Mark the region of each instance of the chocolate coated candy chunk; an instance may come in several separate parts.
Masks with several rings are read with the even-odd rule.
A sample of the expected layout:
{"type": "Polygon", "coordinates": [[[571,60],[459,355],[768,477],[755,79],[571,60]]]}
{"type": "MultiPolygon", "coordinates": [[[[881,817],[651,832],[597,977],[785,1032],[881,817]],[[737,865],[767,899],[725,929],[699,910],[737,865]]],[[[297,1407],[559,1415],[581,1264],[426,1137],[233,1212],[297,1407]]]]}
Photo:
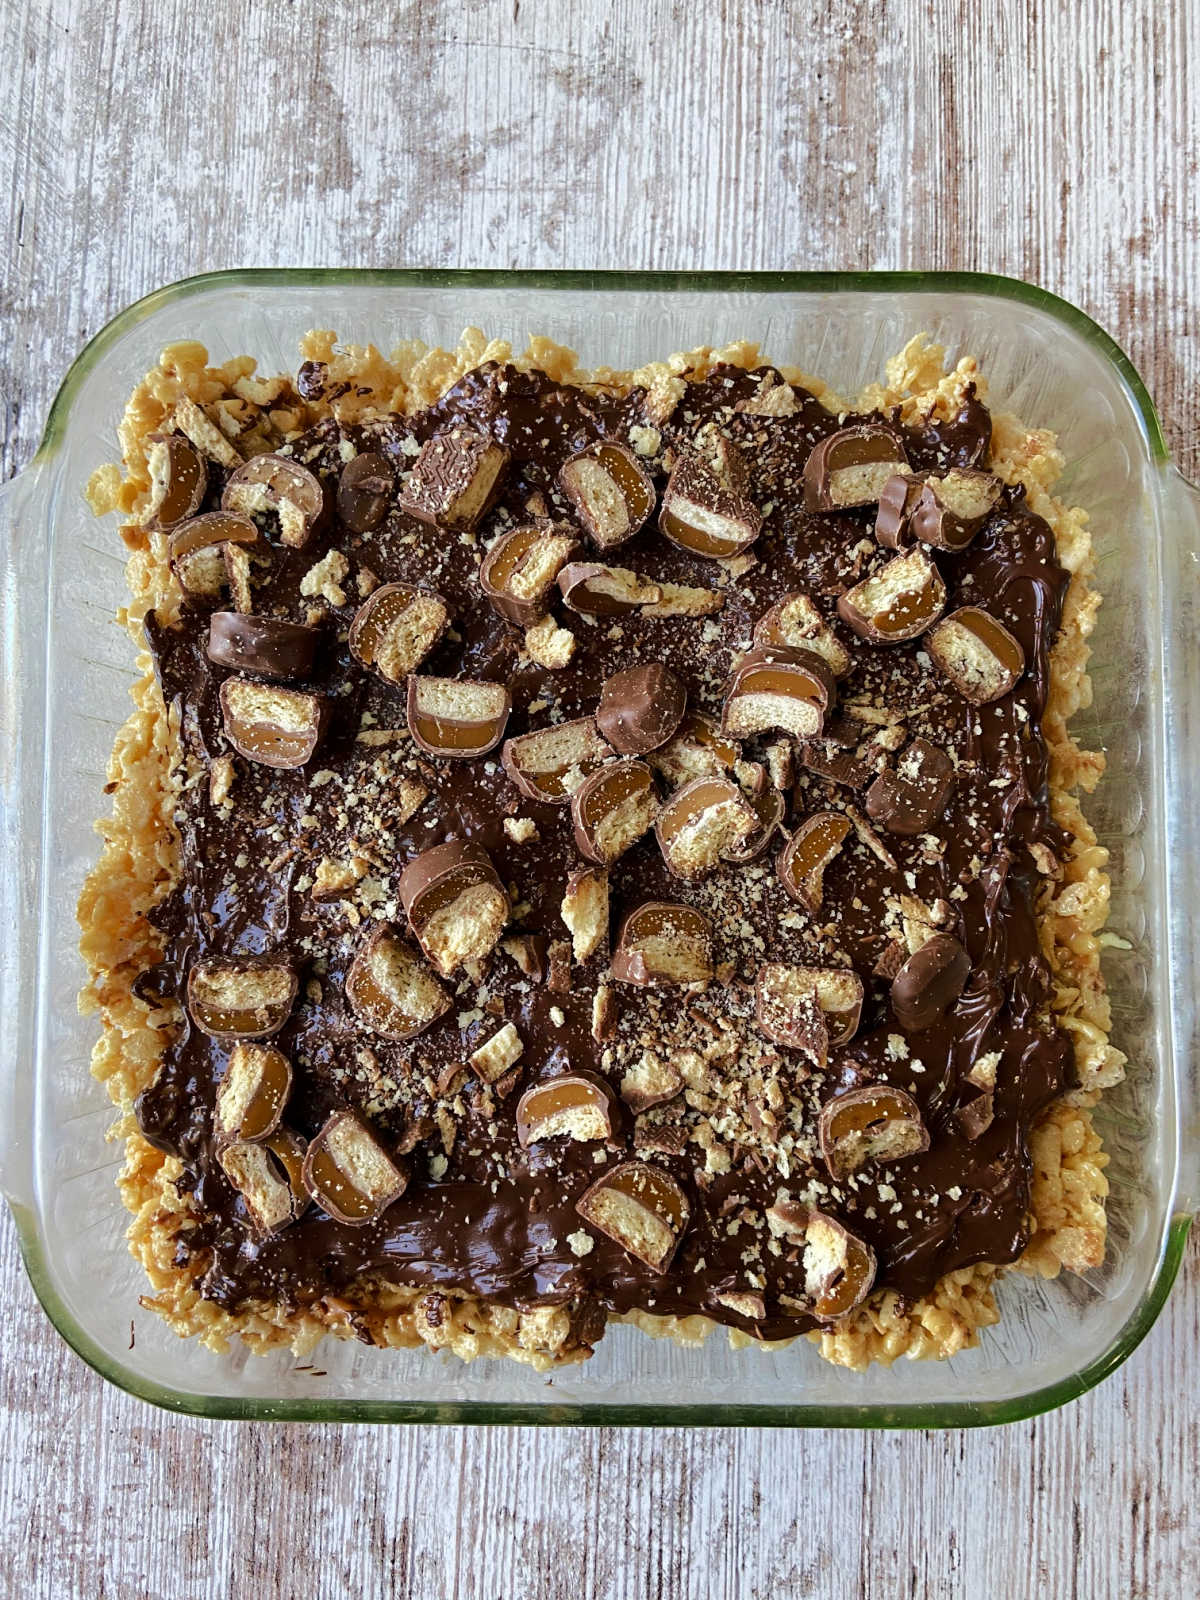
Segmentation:
{"type": "Polygon", "coordinates": [[[886,1164],[929,1149],[929,1136],[916,1101],[903,1090],[882,1084],[860,1087],[834,1097],[823,1106],[819,1121],[819,1138],[822,1155],[831,1178],[838,1183],[867,1165],[886,1164]]]}
{"type": "Polygon", "coordinates": [[[345,988],[347,1003],[361,1023],[385,1038],[401,1043],[419,1035],[451,1006],[451,999],[428,969],[421,955],[383,923],[374,926],[356,955],[347,976],[345,988]]]}
{"type": "Polygon", "coordinates": [[[945,586],[937,569],[922,549],[916,548],[892,559],[872,576],[855,585],[839,598],[837,604],[839,615],[862,638],[872,644],[883,645],[906,641],[924,633],[940,615],[945,602],[945,586]]]}
{"type": "Polygon", "coordinates": [[[375,589],[356,613],[349,633],[349,646],[353,655],[390,684],[399,685],[422,664],[438,643],[448,626],[450,615],[445,600],[435,592],[401,583],[390,583],[375,589]]]}
{"type": "Polygon", "coordinates": [[[597,726],[613,749],[624,755],[644,755],[666,743],[677,731],[686,710],[687,691],[680,679],[661,662],[646,662],[614,674],[604,682],[596,715],[597,726]]]}
{"type": "Polygon", "coordinates": [[[988,1089],[955,1110],[954,1116],[964,1136],[970,1141],[978,1139],[988,1130],[994,1119],[994,1093],[988,1089]]]}
{"type": "Polygon", "coordinates": [[[723,847],[721,851],[722,860],[738,865],[750,863],[765,854],[784,821],[787,803],[784,794],[775,786],[765,785],[755,794],[745,796],[757,819],[755,828],[740,841],[723,847]]]}
{"type": "Polygon", "coordinates": [[[263,454],[252,458],[239,467],[227,481],[222,494],[222,509],[247,516],[274,512],[278,517],[281,542],[291,548],[301,548],[326,520],[327,502],[324,487],[317,477],[298,462],[280,454],[263,454]]]}
{"type": "Polygon", "coordinates": [[[189,518],[175,525],[168,539],[168,554],[172,569],[185,593],[191,597],[210,597],[219,594],[229,581],[224,558],[224,548],[230,543],[249,547],[261,544],[258,529],[249,518],[226,511],[217,511],[189,518]]]}
{"type": "Polygon", "coordinates": [[[289,1131],[282,1129],[261,1142],[238,1140],[226,1144],[217,1153],[217,1160],[230,1183],[241,1195],[251,1230],[261,1238],[269,1237],[297,1219],[308,1206],[308,1194],[293,1181],[293,1166],[303,1162],[303,1141],[289,1131]]]}
{"type": "Polygon", "coordinates": [[[784,595],[755,624],[753,638],[756,647],[767,651],[792,650],[808,651],[822,658],[832,673],[838,677],[845,675],[853,664],[851,654],[838,638],[808,595],[797,591],[784,595]]]}
{"type": "Polygon", "coordinates": [[[590,1074],[574,1073],[545,1079],[526,1090],[517,1105],[516,1124],[519,1142],[523,1148],[556,1137],[565,1137],[575,1141],[584,1142],[609,1139],[613,1131],[614,1095],[608,1085],[590,1074]]]}
{"type": "Polygon", "coordinates": [[[480,585],[492,607],[501,617],[519,627],[528,627],[546,614],[559,571],[579,553],[580,545],[569,528],[543,521],[518,527],[503,535],[494,543],[482,563],[479,574],[480,585]]]}
{"type": "Polygon", "coordinates": [[[690,1205],[679,1183],[665,1170],[644,1161],[627,1161],[605,1173],[581,1197],[574,1208],[583,1219],[657,1273],[666,1273],[690,1219],[690,1205]]]}
{"type": "Polygon", "coordinates": [[[810,912],[818,912],[823,902],[823,873],[840,852],[851,830],[851,823],[843,813],[826,811],[813,814],[802,821],[777,859],[777,873],[784,888],[790,897],[810,912]]]}
{"type": "Polygon", "coordinates": [[[399,495],[401,507],[420,520],[450,529],[467,531],[475,527],[496,497],[509,458],[507,450],[485,435],[458,427],[425,442],[399,495]]]}
{"type": "Polygon", "coordinates": [[[187,1009],[197,1029],[219,1039],[257,1039],[276,1034],[288,1020],[298,989],[298,979],[290,962],[269,957],[208,958],[195,964],[189,972],[187,984],[187,1009]]]}
{"type": "Polygon", "coordinates": [[[210,616],[207,654],[210,660],[220,666],[253,673],[278,681],[305,678],[310,674],[321,635],[319,629],[278,619],[231,612],[215,612],[210,616]]]}
{"type": "Polygon", "coordinates": [[[607,943],[609,928],[609,882],[607,870],[601,867],[590,867],[573,871],[568,878],[559,913],[572,936],[572,952],[576,962],[585,963],[607,943]]]}
{"type": "Polygon", "coordinates": [[[940,934],[932,937],[904,962],[891,984],[891,1003],[896,1018],[904,1032],[918,1032],[931,1026],[942,1018],[964,989],[970,972],[970,961],[961,945],[952,936],[940,934]]]}
{"type": "Polygon", "coordinates": [[[822,1069],[826,1064],[830,1047],[839,1047],[853,1036],[859,1024],[864,996],[863,983],[852,970],[843,968],[811,967],[769,961],[759,968],[755,982],[756,1020],[762,1032],[776,1043],[803,1051],[822,1069]]]}
{"type": "Polygon", "coordinates": [[[986,704],[1001,698],[1011,690],[1024,672],[1025,660],[1022,646],[993,615],[977,607],[964,607],[947,616],[931,630],[926,646],[931,659],[964,698],[975,704],[986,704]]]}
{"type": "Polygon", "coordinates": [[[152,441],[146,456],[151,479],[151,498],[146,517],[147,527],[166,530],[197,513],[203,500],[207,485],[207,470],[204,457],[191,443],[178,434],[169,434],[152,441]]]}
{"type": "Polygon", "coordinates": [[[236,751],[257,764],[279,769],[297,768],[307,763],[316,751],[328,722],[329,705],[322,696],[233,676],[222,683],[219,695],[225,734],[236,751]]]}
{"type": "Polygon", "coordinates": [[[565,604],[573,611],[587,616],[615,616],[638,610],[643,607],[657,604],[663,600],[664,592],[661,586],[628,569],[591,563],[570,563],[558,573],[557,583],[565,604]]]}
{"type": "Polygon", "coordinates": [[[214,1124],[218,1140],[263,1140],[278,1127],[292,1087],[292,1064],[279,1050],[250,1041],[240,1041],[234,1047],[217,1091],[214,1109],[214,1124]]]}
{"type": "Polygon", "coordinates": [[[701,776],[720,776],[733,770],[741,757],[740,745],[723,734],[719,725],[712,717],[693,711],[686,713],[675,735],[664,745],[648,753],[647,759],[650,765],[665,778],[673,789],[701,776]]]}
{"type": "Polygon", "coordinates": [[[757,507],[740,491],[726,486],[708,462],[691,453],[680,453],[665,489],[658,519],[659,530],[673,543],[694,554],[715,558],[733,557],[746,549],[758,538],[763,519],[757,507]]]}
{"type": "Polygon", "coordinates": [[[361,534],[373,531],[384,521],[395,489],[395,477],[391,464],[385,456],[377,452],[365,452],[354,457],[343,468],[339,478],[336,502],[338,519],[353,533],[361,534]]]}
{"type": "Polygon", "coordinates": [[[1003,486],[1000,479],[988,472],[969,469],[955,469],[944,475],[926,474],[909,508],[908,523],[911,533],[923,543],[951,551],[963,550],[970,543],[1000,499],[1003,486]]]}
{"type": "Polygon", "coordinates": [[[911,836],[927,832],[943,813],[954,781],[954,770],[949,757],[940,749],[919,736],[910,742],[897,760],[895,767],[879,774],[866,793],[866,809],[869,816],[894,834],[911,836]]]}
{"type": "Polygon", "coordinates": [[[602,550],[624,543],[644,525],[654,508],[656,497],[653,483],[639,461],[625,446],[609,441],[601,441],[572,456],[559,471],[559,485],[571,503],[591,542],[602,550]]]}
{"type": "Polygon", "coordinates": [[[866,423],[848,426],[826,437],[811,452],[804,469],[804,507],[811,512],[838,510],[877,502],[888,479],[909,465],[902,441],[895,431],[883,424],[866,423]]]}
{"type": "Polygon", "coordinates": [[[465,963],[483,960],[498,942],[509,914],[509,899],[488,853],[474,841],[451,840],[420,852],[405,868],[399,880],[399,892],[413,935],[440,976],[448,978],[465,963]]]}
{"type": "Polygon", "coordinates": [[[509,693],[505,685],[481,680],[439,678],[409,675],[407,696],[407,717],[409,730],[415,742],[429,754],[447,759],[470,759],[487,753],[499,743],[503,736],[511,705],[509,693]]]}
{"type": "Polygon", "coordinates": [[[739,739],[775,729],[802,740],[820,734],[826,711],[836,692],[835,680],[825,660],[810,651],[774,648],[753,650],[744,656],[732,675],[723,706],[722,727],[725,733],[739,739]]]}
{"type": "MultiPolygon", "coordinates": [[[[793,1202],[778,1200],[766,1213],[772,1233],[803,1252],[800,1261],[804,1277],[804,1298],[793,1306],[798,1314],[809,1314],[826,1323],[843,1318],[861,1304],[872,1288],[878,1268],[874,1250],[830,1215],[815,1209],[802,1207],[793,1202]]],[[[782,1303],[788,1304],[789,1297],[781,1296],[782,1303]]]]}
{"type": "Polygon", "coordinates": [[[613,753],[598,731],[593,718],[587,717],[549,726],[505,741],[500,759],[507,775],[524,796],[538,802],[564,806],[586,777],[613,753]]]}
{"type": "Polygon", "coordinates": [[[610,865],[653,826],[658,808],[658,798],[650,768],[641,760],[623,760],[602,766],[585,779],[570,798],[577,850],[588,860],[600,865],[610,865]]]}
{"type": "Polygon", "coordinates": [[[655,832],[664,860],[672,874],[684,880],[696,880],[716,870],[726,852],[743,844],[758,830],[759,820],[752,806],[736,783],[724,777],[702,777],[683,786],[664,803],[655,822],[655,832]]]}
{"type": "Polygon", "coordinates": [[[354,1112],[344,1110],[333,1113],[309,1144],[303,1167],[303,1180],[310,1195],[333,1220],[358,1228],[373,1222],[407,1189],[408,1175],[404,1167],[389,1156],[366,1123],[354,1112]]]}
{"type": "Polygon", "coordinates": [[[874,535],[881,546],[895,550],[910,549],[915,540],[910,527],[911,513],[924,484],[924,476],[906,473],[895,473],[888,479],[880,493],[874,535]]]}
{"type": "Polygon", "coordinates": [[[642,904],[627,915],[621,926],[613,959],[613,974],[617,981],[639,986],[682,985],[707,982],[713,975],[713,930],[709,917],[694,907],[676,903],[653,901],[642,904]]]}

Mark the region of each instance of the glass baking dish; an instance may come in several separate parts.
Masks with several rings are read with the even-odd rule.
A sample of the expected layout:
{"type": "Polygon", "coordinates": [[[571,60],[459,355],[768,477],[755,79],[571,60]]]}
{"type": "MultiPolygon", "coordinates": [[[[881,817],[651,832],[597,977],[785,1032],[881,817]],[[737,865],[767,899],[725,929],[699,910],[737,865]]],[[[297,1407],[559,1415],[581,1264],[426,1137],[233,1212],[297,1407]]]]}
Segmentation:
{"type": "Polygon", "coordinates": [[[217,1417],[352,1420],[927,1427],[995,1423],[1034,1415],[1086,1391],[1125,1359],[1154,1322],[1177,1272],[1197,1194],[1197,1035],[1200,947],[1190,918],[1200,893],[1194,798],[1200,725],[1200,499],[1172,468],[1149,396],[1126,356],[1083,312],[1013,279],[953,274],[634,274],[300,270],[231,272],[192,278],[151,294],[111,321],[74,362],[56,398],[34,463],[2,490],[4,675],[0,713],[4,829],[0,909],[0,1171],[38,1298],[66,1341],[110,1382],[164,1407],[217,1417]],[[115,427],[131,387],[170,341],[200,338],[216,360],[250,352],[265,372],[295,368],[298,337],[313,326],[385,347],[408,336],[451,346],[467,323],[515,342],[536,331],[577,348],[584,363],[629,366],[680,349],[742,337],[853,394],[916,331],[978,358],[991,379],[992,405],[1057,430],[1069,465],[1062,491],[1091,512],[1104,605],[1094,640],[1094,705],[1074,723],[1082,743],[1106,750],[1109,769],[1087,808],[1113,858],[1112,927],[1129,945],[1106,956],[1118,1045],[1130,1055],[1127,1082],[1105,1099],[1098,1120],[1111,1158],[1110,1249],[1101,1271],[1047,1283],[1013,1273],[1000,1286],[1004,1320],[959,1358],[857,1374],[827,1366],[805,1341],[777,1353],[731,1352],[719,1333],[700,1349],[683,1349],[614,1327],[591,1362],[546,1377],[506,1362],[476,1362],[327,1341],[311,1361],[212,1354],[137,1309],[143,1278],[124,1247],[125,1217],[113,1182],[122,1152],[104,1139],[113,1108],[87,1069],[97,1024],[77,1017],[75,997],[83,978],[74,912],[79,886],[98,849],[91,824],[107,809],[102,787],[115,730],[127,714],[133,647],[111,618],[124,599],[122,551],[113,526],[96,523],[81,496],[90,472],[116,455],[115,427]]]}

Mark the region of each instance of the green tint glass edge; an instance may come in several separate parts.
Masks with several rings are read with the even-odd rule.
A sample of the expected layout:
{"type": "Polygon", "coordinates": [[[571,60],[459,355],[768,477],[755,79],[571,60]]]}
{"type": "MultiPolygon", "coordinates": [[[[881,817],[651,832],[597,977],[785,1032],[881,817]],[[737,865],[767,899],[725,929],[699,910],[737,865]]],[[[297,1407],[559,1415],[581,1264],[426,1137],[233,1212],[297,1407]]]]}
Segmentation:
{"type": "MultiPolygon", "coordinates": [[[[53,1285],[42,1255],[34,1216],[24,1207],[11,1204],[26,1269],[42,1307],[64,1340],[95,1372],[124,1391],[166,1410],[228,1420],[626,1425],[917,1428],[992,1425],[1023,1420],[1065,1404],[1090,1390],[1123,1363],[1155,1322],[1177,1275],[1190,1223],[1188,1216],[1172,1220],[1161,1265],[1142,1303],[1108,1351],[1062,1382],[1004,1402],[822,1407],[784,1406],[647,1406],[524,1404],[272,1400],[189,1396],[146,1381],[106,1355],[77,1324],[53,1285]]],[[[1060,297],[1021,280],[990,274],[939,272],[802,272],[708,273],[303,268],[226,270],[180,280],[144,296],[107,323],[72,363],[54,399],[34,461],[40,465],[54,454],[77,390],[115,341],[163,306],[217,287],[308,287],[354,283],[390,287],[516,287],[579,290],[665,291],[974,293],[1015,300],[1052,314],[1101,351],[1118,371],[1135,404],[1152,459],[1164,466],[1170,459],[1157,413],[1143,380],[1122,348],[1088,315],[1060,297]]]]}

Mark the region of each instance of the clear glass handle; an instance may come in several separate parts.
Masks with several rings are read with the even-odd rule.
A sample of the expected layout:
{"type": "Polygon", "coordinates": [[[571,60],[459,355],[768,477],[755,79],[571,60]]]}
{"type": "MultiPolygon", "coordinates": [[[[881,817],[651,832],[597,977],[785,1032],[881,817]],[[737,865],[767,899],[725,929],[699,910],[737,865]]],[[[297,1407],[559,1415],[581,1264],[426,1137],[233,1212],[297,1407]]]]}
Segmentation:
{"type": "Polygon", "coordinates": [[[1200,489],[1173,471],[1168,479],[1168,523],[1179,531],[1168,553],[1164,599],[1164,646],[1172,667],[1165,677],[1166,768],[1168,777],[1169,923],[1172,965],[1174,1048],[1180,1087],[1180,1178],[1176,1211],[1193,1216],[1200,1207],[1200,489]]]}

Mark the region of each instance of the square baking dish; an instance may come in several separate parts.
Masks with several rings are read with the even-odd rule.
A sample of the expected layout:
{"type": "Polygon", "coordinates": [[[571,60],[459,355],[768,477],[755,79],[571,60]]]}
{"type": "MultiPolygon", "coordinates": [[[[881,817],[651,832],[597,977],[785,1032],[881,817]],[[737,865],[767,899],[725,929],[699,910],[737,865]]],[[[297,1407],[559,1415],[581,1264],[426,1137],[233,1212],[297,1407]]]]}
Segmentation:
{"type": "Polygon", "coordinates": [[[1197,1195],[1197,1042],[1200,947],[1191,919],[1200,896],[1194,799],[1200,708],[1200,498],[1171,467],[1152,403],[1126,356],[1083,312],[1029,285],[997,277],[940,274],[637,274],[302,271],[235,271],[192,278],[153,293],[115,318],[78,357],[58,392],[34,463],[1,491],[4,671],[0,716],[4,829],[0,910],[0,1173],[36,1293],[65,1340],[109,1381],[163,1407],[217,1417],[334,1420],[937,1427],[1013,1421],[1059,1405],[1090,1388],[1128,1356],[1155,1320],[1176,1274],[1197,1195]],[[122,551],[113,526],[96,523],[82,497],[90,472],[116,456],[115,428],[130,390],[170,341],[199,338],[216,361],[249,352],[265,373],[295,368],[299,336],[314,326],[386,348],[406,337],[451,346],[468,323],[520,345],[534,331],[575,347],[586,365],[632,366],[682,348],[743,338],[853,394],[917,331],[978,359],[991,380],[991,405],[1057,431],[1069,466],[1059,491],[1091,512],[1104,605],[1093,643],[1094,704],[1072,723],[1081,743],[1107,751],[1108,771],[1086,808],[1113,860],[1112,930],[1128,944],[1106,954],[1116,1042],[1129,1056],[1128,1080],[1103,1100],[1097,1118],[1110,1158],[1109,1253],[1099,1272],[1047,1282],[1012,1273],[999,1287],[1004,1319],[962,1356],[857,1374],[827,1366],[804,1340],[779,1353],[731,1352],[718,1332],[701,1349],[684,1349],[614,1326],[590,1362],[545,1377],[518,1366],[326,1341],[313,1361],[212,1354],[137,1309],[144,1282],[123,1241],[127,1218],[113,1184],[122,1151],[104,1140],[113,1108],[87,1068],[98,1025],[78,1017],[77,891],[99,848],[91,824],[108,809],[102,789],[114,733],[127,714],[134,650],[112,617],[125,598],[122,551]]]}

